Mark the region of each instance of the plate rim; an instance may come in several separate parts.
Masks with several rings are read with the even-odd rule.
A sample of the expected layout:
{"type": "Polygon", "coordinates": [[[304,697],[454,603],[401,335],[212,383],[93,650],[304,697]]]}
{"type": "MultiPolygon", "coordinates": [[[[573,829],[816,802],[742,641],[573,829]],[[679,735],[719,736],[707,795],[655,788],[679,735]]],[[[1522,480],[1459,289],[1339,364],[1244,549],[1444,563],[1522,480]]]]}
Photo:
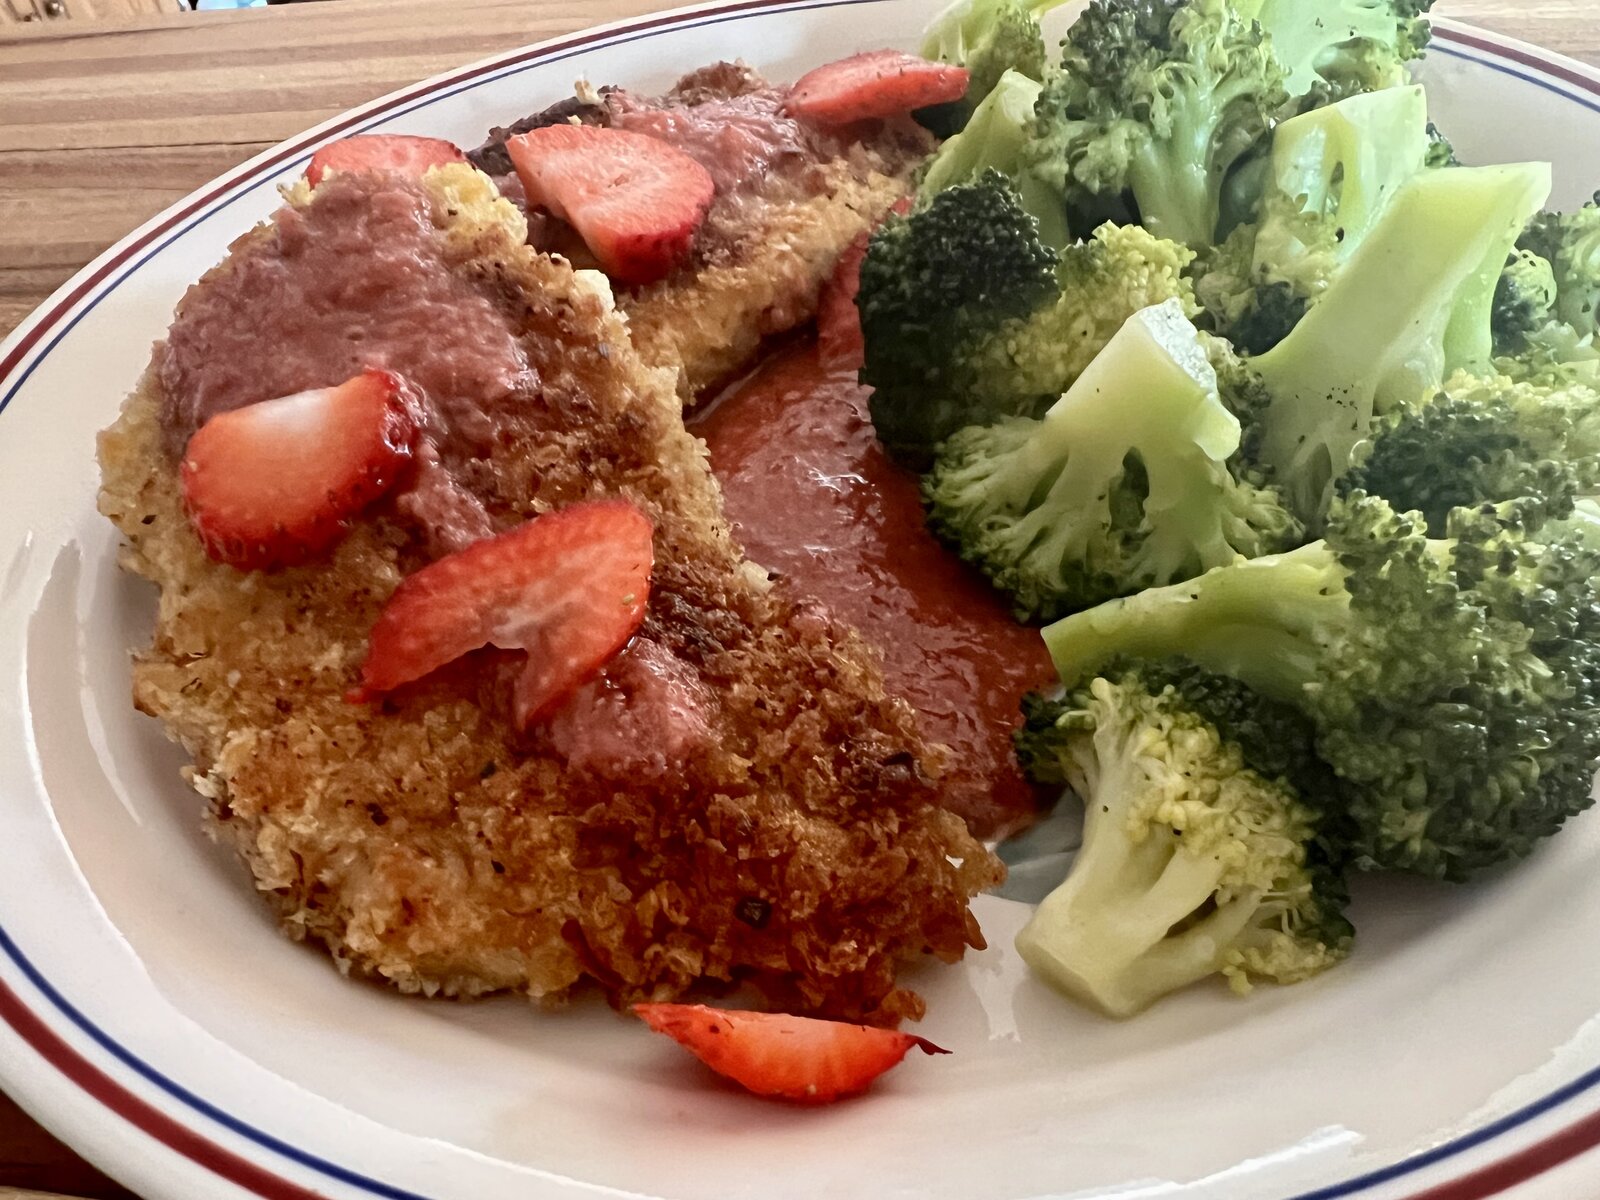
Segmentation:
{"type": "MultiPolygon", "coordinates": [[[[279,1158],[315,1174],[317,1188],[340,1186],[387,1200],[430,1200],[416,1192],[381,1182],[292,1146],[220,1110],[115,1043],[47,980],[0,924],[0,953],[80,1033],[180,1104],[245,1139],[255,1148],[245,1157],[151,1103],[89,1059],[0,976],[0,1031],[28,1048],[23,1057],[0,1052],[0,1072],[9,1093],[30,1115],[113,1176],[169,1184],[181,1179],[236,1194],[275,1200],[325,1200],[283,1171],[279,1158]],[[94,1129],[106,1109],[115,1118],[111,1129],[94,1129]]],[[[720,23],[762,13],[865,6],[889,0],[711,0],[595,26],[499,53],[437,75],[351,108],[250,158],[173,204],[108,248],[59,287],[0,343],[0,416],[77,321],[188,228],[187,219],[209,217],[328,140],[487,82],[497,72],[548,64],[587,50],[609,47],[696,23],[720,23]]],[[[1447,18],[1435,18],[1433,53],[1467,60],[1567,98],[1600,115],[1600,69],[1531,43],[1447,18]]],[[[1513,1149],[1453,1177],[1405,1193],[1405,1200],[1478,1200],[1520,1186],[1600,1145],[1600,1103],[1592,1111],[1513,1149]]],[[[1361,1195],[1454,1159],[1534,1124],[1581,1096],[1600,1097],[1599,1064],[1573,1081],[1495,1120],[1422,1152],[1285,1200],[1340,1200],[1361,1195]]]]}

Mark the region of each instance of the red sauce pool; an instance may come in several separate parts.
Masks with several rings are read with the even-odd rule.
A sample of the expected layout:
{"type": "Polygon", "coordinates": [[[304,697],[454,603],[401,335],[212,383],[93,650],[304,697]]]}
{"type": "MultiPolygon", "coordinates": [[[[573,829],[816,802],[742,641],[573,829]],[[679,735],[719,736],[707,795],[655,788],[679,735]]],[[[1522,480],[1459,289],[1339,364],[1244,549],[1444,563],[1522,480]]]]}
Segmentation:
{"type": "Polygon", "coordinates": [[[1016,766],[1010,736],[1020,722],[1019,701],[1025,692],[1055,683],[1056,676],[1038,631],[1017,625],[993,589],[926,531],[916,477],[890,463],[875,438],[867,411],[867,393],[850,369],[829,369],[820,364],[814,345],[786,349],[693,421],[694,431],[706,440],[735,531],[751,559],[788,578],[797,590],[826,605],[883,651],[887,684],[920,711],[925,736],[953,748],[952,765],[943,782],[946,802],[981,836],[996,836],[1029,823],[1039,798],[1016,766]]]}

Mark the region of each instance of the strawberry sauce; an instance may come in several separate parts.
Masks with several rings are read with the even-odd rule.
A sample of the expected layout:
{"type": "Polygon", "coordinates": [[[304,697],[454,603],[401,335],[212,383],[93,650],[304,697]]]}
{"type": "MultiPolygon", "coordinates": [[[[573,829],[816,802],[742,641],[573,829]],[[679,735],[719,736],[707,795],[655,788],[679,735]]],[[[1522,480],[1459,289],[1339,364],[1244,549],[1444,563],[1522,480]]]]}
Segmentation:
{"type": "Polygon", "coordinates": [[[730,519],[749,556],[853,625],[883,653],[887,685],[919,710],[927,737],[952,747],[951,766],[943,781],[945,801],[982,837],[1020,828],[1032,819],[1038,798],[1015,764],[1010,742],[1024,692],[1055,683],[1055,673],[1038,631],[1017,625],[993,590],[926,531],[916,478],[890,463],[877,443],[867,413],[867,395],[850,370],[829,370],[819,363],[814,346],[787,349],[697,417],[692,428],[708,442],[713,470],[722,484],[730,519]]]}

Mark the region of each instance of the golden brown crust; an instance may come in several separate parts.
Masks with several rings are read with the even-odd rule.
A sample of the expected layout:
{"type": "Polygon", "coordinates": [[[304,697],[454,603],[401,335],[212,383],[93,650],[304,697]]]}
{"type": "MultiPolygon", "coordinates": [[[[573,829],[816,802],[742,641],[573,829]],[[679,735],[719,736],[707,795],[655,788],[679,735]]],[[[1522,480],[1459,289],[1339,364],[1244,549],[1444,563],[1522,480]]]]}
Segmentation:
{"type": "MultiPolygon", "coordinates": [[[[684,430],[668,376],[641,363],[605,298],[559,261],[529,251],[514,216],[468,168],[446,168],[428,177],[456,266],[499,299],[540,377],[550,428],[498,450],[466,481],[501,525],[596,494],[632,497],[657,523],[657,572],[643,636],[688,665],[716,703],[716,737],[663,779],[620,786],[575,769],[539,739],[514,736],[498,710],[510,661],[492,651],[468,658],[370,708],[347,703],[375,616],[399,580],[426,557],[406,525],[382,512],[358,526],[325,563],[264,576],[210,563],[183,516],[174,465],[161,449],[158,360],[100,442],[103,511],[127,537],[124,563],[162,588],[154,641],[135,656],[134,699],[191,753],[190,782],[211,801],[212,828],[241,854],[293,937],[325,943],[342,968],[385,978],[406,991],[465,996],[511,988],[549,999],[590,975],[619,1000],[674,997],[698,981],[753,980],[774,1002],[796,1010],[885,1022],[920,1014],[921,1000],[893,982],[899,963],[927,951],[949,960],[982,941],[966,902],[1000,877],[1000,866],[936,800],[928,775],[939,767],[904,703],[885,696],[875,659],[858,638],[769,585],[732,545],[700,444],[684,430]]],[[[255,253],[261,232],[234,251],[255,253]]]]}
{"type": "Polygon", "coordinates": [[[663,282],[623,298],[636,345],[647,362],[677,367],[679,393],[686,403],[752,364],[764,339],[800,326],[815,317],[819,295],[845,250],[860,236],[871,231],[910,189],[908,166],[863,153],[818,168],[826,181],[819,195],[759,196],[716,216],[727,224],[727,234],[713,228],[701,235],[726,247],[690,264],[663,282]]]}

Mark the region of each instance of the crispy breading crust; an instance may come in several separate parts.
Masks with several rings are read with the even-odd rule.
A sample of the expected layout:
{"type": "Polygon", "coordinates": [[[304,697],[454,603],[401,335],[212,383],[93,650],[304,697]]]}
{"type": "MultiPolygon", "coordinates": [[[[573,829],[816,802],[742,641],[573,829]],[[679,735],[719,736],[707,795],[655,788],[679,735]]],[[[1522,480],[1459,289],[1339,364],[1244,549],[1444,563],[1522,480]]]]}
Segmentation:
{"type": "MultiPolygon", "coordinates": [[[[928,951],[948,961],[983,943],[967,901],[1004,871],[937,800],[929,776],[938,766],[903,702],[885,696],[875,659],[858,638],[769,585],[732,545],[700,444],[684,430],[668,376],[641,364],[608,300],[564,264],[526,248],[520,216],[470,167],[430,172],[436,224],[446,231],[454,269],[476,280],[517,324],[552,418],[549,431],[497,451],[468,482],[502,525],[590,496],[627,495],[655,520],[657,568],[644,635],[687,662],[718,702],[718,738],[664,780],[623,790],[575,771],[533,738],[513,736],[499,707],[514,660],[491,650],[462,661],[370,708],[347,703],[375,616],[400,579],[423,562],[413,533],[384,511],[357,526],[327,562],[274,574],[242,573],[207,560],[182,511],[174,463],[161,450],[158,358],[101,442],[102,510],[126,536],[125,566],[159,584],[161,597],[153,644],[135,654],[134,697],[194,758],[185,776],[210,802],[212,830],[239,851],[292,937],[325,943],[342,969],[380,977],[407,991],[462,997],[510,988],[551,1000],[588,975],[618,1001],[673,998],[697,982],[750,980],[786,1009],[886,1023],[921,1014],[922,1000],[893,981],[898,964],[928,951]]],[[[246,255],[268,234],[260,229],[233,250],[246,255]]]]}
{"type": "Polygon", "coordinates": [[[708,229],[704,236],[727,247],[708,259],[694,261],[666,280],[622,298],[639,352],[648,362],[676,367],[680,397],[687,403],[752,364],[764,339],[798,327],[815,317],[820,293],[845,250],[859,237],[875,228],[897,201],[911,193],[910,165],[858,147],[851,157],[835,160],[817,169],[825,183],[820,195],[762,195],[717,216],[727,229],[708,229]]]}

